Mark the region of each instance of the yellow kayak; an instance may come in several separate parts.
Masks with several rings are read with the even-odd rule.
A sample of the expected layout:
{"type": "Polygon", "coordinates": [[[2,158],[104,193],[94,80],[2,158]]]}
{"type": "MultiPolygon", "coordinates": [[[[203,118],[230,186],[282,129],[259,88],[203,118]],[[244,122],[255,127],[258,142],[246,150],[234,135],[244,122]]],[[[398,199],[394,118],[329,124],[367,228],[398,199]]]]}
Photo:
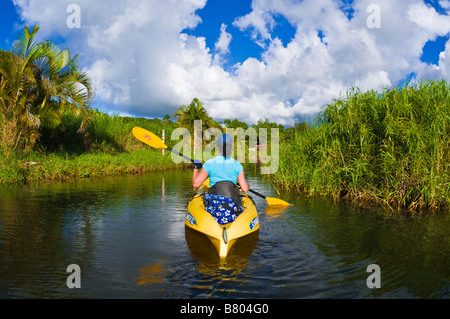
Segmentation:
{"type": "Polygon", "coordinates": [[[221,258],[225,258],[233,245],[240,238],[259,230],[259,223],[258,214],[254,202],[242,190],[240,194],[245,195],[242,200],[244,210],[234,221],[225,225],[221,225],[213,218],[211,214],[206,211],[203,201],[203,194],[208,190],[209,180],[207,179],[195,192],[189,202],[185,218],[185,225],[190,228],[206,235],[213,244],[221,258]]]}

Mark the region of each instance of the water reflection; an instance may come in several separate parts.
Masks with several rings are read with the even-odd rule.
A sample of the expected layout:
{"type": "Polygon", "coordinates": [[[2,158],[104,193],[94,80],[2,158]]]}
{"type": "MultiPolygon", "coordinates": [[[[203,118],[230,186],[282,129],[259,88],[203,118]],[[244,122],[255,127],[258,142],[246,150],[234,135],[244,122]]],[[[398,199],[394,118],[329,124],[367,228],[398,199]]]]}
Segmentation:
{"type": "Polygon", "coordinates": [[[165,189],[165,181],[163,176],[162,180],[161,193],[161,200],[163,204],[164,204],[166,200],[165,189]]]}
{"type": "Polygon", "coordinates": [[[206,267],[201,269],[213,268],[224,269],[226,270],[234,268],[237,263],[247,259],[252,255],[256,248],[256,245],[259,239],[259,231],[252,233],[237,240],[231,249],[226,259],[222,259],[219,257],[215,248],[208,238],[203,234],[189,228],[190,227],[185,227],[185,234],[186,242],[192,257],[200,262],[201,265],[206,267]]]}
{"type": "MultiPolygon", "coordinates": [[[[200,298],[204,297],[239,298],[450,298],[450,214],[446,213],[415,216],[381,214],[352,206],[321,199],[299,197],[296,193],[283,193],[282,199],[296,205],[288,207],[269,207],[262,198],[254,197],[259,212],[261,227],[259,232],[238,240],[224,261],[219,258],[213,246],[207,238],[184,225],[184,218],[189,197],[192,193],[191,171],[154,173],[143,176],[112,178],[67,183],[0,187],[0,298],[200,298]],[[381,268],[381,288],[369,290],[366,285],[366,266],[376,262],[381,268]],[[81,289],[68,289],[65,285],[67,277],[66,269],[69,264],[79,264],[82,274],[81,289]]],[[[249,172],[247,179],[255,190],[267,196],[278,196],[269,183],[249,172]]]]}
{"type": "Polygon", "coordinates": [[[328,201],[318,198],[302,199],[302,206],[297,204],[296,214],[290,216],[289,224],[297,234],[302,233],[307,237],[307,241],[315,245],[324,256],[323,266],[329,265],[319,271],[328,278],[327,285],[339,288],[339,298],[365,298],[370,297],[393,298],[448,298],[450,285],[450,219],[449,213],[444,211],[434,214],[426,214],[415,216],[404,214],[379,212],[358,207],[343,203],[328,201]],[[382,289],[367,289],[365,281],[367,278],[366,267],[373,262],[381,267],[382,289]]]}
{"type": "Polygon", "coordinates": [[[138,269],[140,275],[136,279],[136,283],[139,285],[146,285],[156,283],[164,283],[165,281],[164,279],[168,271],[166,266],[163,261],[158,261],[158,262],[146,265],[138,269]]]}
{"type": "Polygon", "coordinates": [[[250,234],[241,238],[234,244],[226,258],[219,257],[215,248],[205,235],[198,232],[188,227],[185,227],[186,242],[192,258],[198,262],[194,267],[201,275],[201,279],[197,282],[193,282],[191,289],[194,291],[201,292],[202,297],[210,297],[216,294],[226,296],[233,294],[238,293],[237,288],[253,280],[245,274],[249,267],[249,259],[257,249],[257,244],[259,240],[259,231],[250,234]]]}
{"type": "Polygon", "coordinates": [[[267,217],[265,218],[269,219],[273,218],[277,218],[281,216],[285,213],[286,213],[289,207],[287,206],[271,206],[267,205],[264,211],[267,217]]]}

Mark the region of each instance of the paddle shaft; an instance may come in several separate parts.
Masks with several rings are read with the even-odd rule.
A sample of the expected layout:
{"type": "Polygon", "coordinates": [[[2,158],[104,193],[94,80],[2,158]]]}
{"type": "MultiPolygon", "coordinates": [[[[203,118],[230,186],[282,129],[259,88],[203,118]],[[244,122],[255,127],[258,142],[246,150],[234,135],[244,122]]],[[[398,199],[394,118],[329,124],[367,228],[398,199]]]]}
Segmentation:
{"type": "Polygon", "coordinates": [[[167,147],[167,151],[168,150],[172,152],[193,163],[194,163],[194,160],[176,151],[169,147],[167,147]]]}
{"type": "MultiPolygon", "coordinates": [[[[168,150],[182,157],[187,160],[192,161],[190,162],[194,163],[194,160],[176,151],[169,147],[167,147],[167,151],[168,150]]],[[[265,199],[267,198],[263,195],[251,189],[249,189],[249,191],[265,199]]]]}
{"type": "MultiPolygon", "coordinates": [[[[174,150],[166,145],[158,136],[151,132],[142,128],[138,127],[134,127],[132,130],[132,134],[138,139],[150,146],[156,148],[162,149],[166,149],[183,158],[195,164],[201,162],[195,161],[189,157],[184,155],[179,152],[174,150]]],[[[279,199],[273,198],[269,198],[251,189],[248,190],[256,195],[261,197],[266,200],[269,205],[275,204],[276,205],[282,205],[289,206],[289,203],[283,201],[279,199]]]]}
{"type": "Polygon", "coordinates": [[[258,196],[264,198],[262,199],[266,199],[266,196],[263,195],[251,189],[249,189],[250,192],[258,196]]]}
{"type": "MultiPolygon", "coordinates": [[[[167,147],[167,151],[168,150],[182,157],[187,160],[192,162],[193,164],[194,162],[194,160],[176,151],[169,147],[167,147]]],[[[262,197],[260,198],[266,199],[266,196],[263,195],[251,189],[249,189],[250,192],[256,195],[262,197]]]]}

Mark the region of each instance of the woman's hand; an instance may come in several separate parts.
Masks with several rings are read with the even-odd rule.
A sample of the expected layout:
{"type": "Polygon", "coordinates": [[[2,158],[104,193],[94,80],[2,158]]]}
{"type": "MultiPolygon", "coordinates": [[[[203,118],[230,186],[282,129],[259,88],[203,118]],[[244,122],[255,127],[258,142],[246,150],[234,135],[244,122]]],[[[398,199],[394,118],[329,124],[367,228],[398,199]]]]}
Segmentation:
{"type": "Polygon", "coordinates": [[[245,175],[243,170],[238,176],[238,181],[239,185],[243,191],[247,193],[249,190],[250,189],[246,180],[245,175]]]}
{"type": "Polygon", "coordinates": [[[194,166],[193,175],[192,179],[193,187],[196,188],[200,187],[203,183],[208,177],[208,174],[203,167],[200,170],[194,166]]]}

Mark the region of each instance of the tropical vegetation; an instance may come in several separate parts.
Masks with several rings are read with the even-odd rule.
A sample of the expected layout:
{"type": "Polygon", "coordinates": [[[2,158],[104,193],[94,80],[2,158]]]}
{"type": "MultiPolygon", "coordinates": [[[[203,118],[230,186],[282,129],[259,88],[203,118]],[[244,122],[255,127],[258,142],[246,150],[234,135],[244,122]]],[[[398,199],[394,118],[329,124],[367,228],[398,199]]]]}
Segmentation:
{"type": "Polygon", "coordinates": [[[132,127],[141,126],[161,135],[164,128],[169,136],[177,124],[156,119],[128,118],[105,114],[90,107],[94,97],[94,89],[87,74],[81,71],[78,64],[78,55],[72,56],[67,49],[62,50],[50,41],[40,42],[34,41],[39,28],[35,26],[31,30],[26,26],[14,43],[12,52],[0,51],[0,184],[27,181],[79,178],[127,173],[136,173],[178,166],[170,161],[170,157],[161,157],[161,151],[150,150],[133,138],[131,134],[132,127]]]}
{"type": "MultiPolygon", "coordinates": [[[[161,136],[163,128],[169,136],[176,126],[174,123],[166,123],[158,119],[132,118],[106,114],[102,111],[92,110],[89,115],[90,119],[90,124],[83,133],[78,132],[83,119],[82,114],[76,115],[69,112],[61,114],[62,124],[56,129],[45,128],[40,130],[40,137],[33,151],[14,151],[7,157],[0,155],[0,184],[6,184],[22,182],[63,180],[126,174],[140,174],[157,170],[183,168],[184,165],[175,164],[168,155],[162,156],[161,151],[150,148],[133,137],[131,133],[132,128],[136,126],[143,127],[161,136]]],[[[172,141],[168,141],[169,146],[172,141]]]]}
{"type": "MultiPolygon", "coordinates": [[[[404,209],[411,211],[432,210],[450,206],[450,85],[444,81],[430,81],[403,85],[378,92],[371,90],[363,92],[357,88],[350,89],[344,97],[332,101],[318,117],[314,124],[298,123],[289,129],[265,119],[251,125],[236,119],[225,119],[222,124],[212,119],[199,99],[195,98],[187,105],[180,106],[172,116],[166,115],[163,120],[125,117],[107,114],[91,107],[94,97],[94,89],[87,74],[80,70],[77,55],[72,56],[68,49],[61,50],[50,41],[36,42],[35,37],[40,27],[36,26],[30,30],[26,26],[14,43],[12,52],[0,51],[0,184],[121,174],[134,174],[160,169],[186,167],[172,162],[170,156],[161,156],[161,151],[154,150],[136,140],[130,132],[135,125],[145,128],[160,136],[165,131],[167,144],[172,147],[177,142],[170,139],[172,131],[181,127],[187,128],[193,137],[195,120],[202,120],[202,134],[207,129],[244,128],[267,129],[269,145],[271,128],[278,128],[280,140],[279,170],[270,178],[278,187],[311,195],[318,194],[367,203],[382,204],[395,210],[404,209]]],[[[247,143],[248,139],[237,142],[247,143]]]]}
{"type": "Polygon", "coordinates": [[[5,157],[17,148],[31,150],[40,136],[40,128],[55,128],[62,124],[62,112],[69,110],[74,113],[83,115],[83,120],[79,128],[80,132],[85,130],[89,122],[88,116],[91,102],[94,96],[92,87],[89,77],[79,70],[77,56],[71,57],[69,50],[61,50],[50,41],[37,43],[33,40],[40,27],[36,26],[30,31],[27,26],[14,43],[12,52],[0,51],[0,105],[1,115],[0,146],[5,157]]]}
{"type": "Polygon", "coordinates": [[[198,98],[194,98],[189,105],[181,105],[172,116],[172,120],[176,118],[176,122],[179,127],[183,127],[193,131],[194,127],[195,121],[202,121],[202,125],[208,128],[214,126],[214,122],[207,112],[202,103],[198,98]]]}
{"type": "Polygon", "coordinates": [[[282,141],[280,147],[282,151],[279,170],[274,177],[275,182],[286,189],[295,189],[307,194],[321,194],[330,195],[336,198],[347,198],[385,205],[395,210],[399,209],[413,211],[446,207],[450,204],[450,85],[443,80],[402,85],[379,93],[373,90],[363,92],[356,88],[351,89],[344,98],[337,99],[327,106],[313,127],[305,127],[282,141]]]}

